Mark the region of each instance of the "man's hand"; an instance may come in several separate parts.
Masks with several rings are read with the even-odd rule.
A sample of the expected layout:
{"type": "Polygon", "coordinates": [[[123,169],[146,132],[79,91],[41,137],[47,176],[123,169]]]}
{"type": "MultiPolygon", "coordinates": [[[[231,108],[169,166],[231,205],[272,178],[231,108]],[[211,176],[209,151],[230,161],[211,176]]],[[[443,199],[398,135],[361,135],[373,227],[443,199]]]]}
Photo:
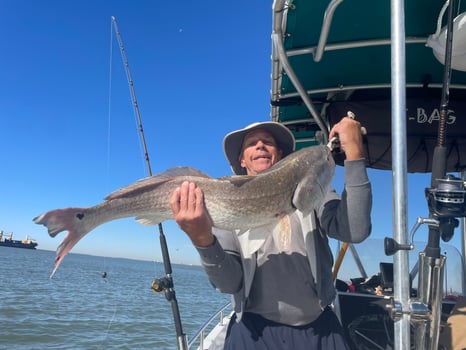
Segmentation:
{"type": "Polygon", "coordinates": [[[203,194],[202,190],[192,183],[186,181],[182,183],[180,187],[176,188],[171,197],[170,201],[170,205],[173,212],[175,221],[176,221],[181,229],[188,235],[195,246],[204,247],[214,244],[214,237],[212,233],[212,221],[205,207],[203,194]]]}
{"type": "Polygon", "coordinates": [[[353,119],[348,117],[344,117],[339,123],[335,124],[331,130],[329,135],[329,139],[331,139],[335,136],[339,138],[341,151],[345,152],[347,160],[355,160],[363,158],[363,144],[362,139],[361,124],[357,121],[353,119]]]}

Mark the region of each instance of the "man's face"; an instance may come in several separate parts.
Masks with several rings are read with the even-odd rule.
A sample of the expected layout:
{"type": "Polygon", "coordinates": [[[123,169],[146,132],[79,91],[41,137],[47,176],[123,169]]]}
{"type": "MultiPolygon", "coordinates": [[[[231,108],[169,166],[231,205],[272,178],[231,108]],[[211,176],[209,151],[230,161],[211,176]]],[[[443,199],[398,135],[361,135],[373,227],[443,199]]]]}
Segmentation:
{"type": "Polygon", "coordinates": [[[256,175],[268,169],[282,158],[282,151],[277,146],[275,139],[268,131],[261,129],[256,129],[247,134],[243,140],[242,151],[239,158],[241,167],[245,168],[248,175],[256,175]]]}

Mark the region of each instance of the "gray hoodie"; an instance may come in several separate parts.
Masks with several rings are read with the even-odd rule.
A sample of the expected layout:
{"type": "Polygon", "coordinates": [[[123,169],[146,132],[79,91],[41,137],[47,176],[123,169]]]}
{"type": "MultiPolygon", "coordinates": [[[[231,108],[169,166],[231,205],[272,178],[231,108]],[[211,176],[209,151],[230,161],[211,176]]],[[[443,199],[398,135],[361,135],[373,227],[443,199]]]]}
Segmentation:
{"type": "MultiPolygon", "coordinates": [[[[336,294],[332,277],[333,258],[328,242],[329,237],[345,242],[358,243],[367,238],[371,231],[371,222],[370,215],[372,204],[372,196],[371,185],[367,175],[364,159],[345,162],[345,187],[341,197],[333,190],[329,190],[321,207],[307,216],[298,211],[296,213],[301,224],[307,255],[316,287],[317,296],[322,309],[333,302],[336,294]]],[[[232,294],[234,309],[237,315],[237,320],[240,320],[252,285],[256,264],[254,249],[244,247],[250,243],[247,231],[239,236],[235,233],[214,228],[213,232],[216,238],[216,242],[212,246],[204,248],[197,248],[200,255],[202,264],[213,286],[221,292],[232,294]]]]}

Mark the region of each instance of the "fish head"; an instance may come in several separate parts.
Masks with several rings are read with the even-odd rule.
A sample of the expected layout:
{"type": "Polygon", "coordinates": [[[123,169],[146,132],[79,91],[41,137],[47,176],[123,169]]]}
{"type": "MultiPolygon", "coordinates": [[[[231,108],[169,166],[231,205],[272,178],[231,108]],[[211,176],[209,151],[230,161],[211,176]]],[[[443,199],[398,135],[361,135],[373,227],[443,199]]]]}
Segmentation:
{"type": "Polygon", "coordinates": [[[311,157],[307,161],[302,163],[301,167],[305,167],[297,183],[292,200],[293,206],[306,215],[320,206],[328,190],[334,175],[335,167],[335,163],[333,157],[327,147],[314,146],[320,148],[320,149],[313,153],[311,157]]]}

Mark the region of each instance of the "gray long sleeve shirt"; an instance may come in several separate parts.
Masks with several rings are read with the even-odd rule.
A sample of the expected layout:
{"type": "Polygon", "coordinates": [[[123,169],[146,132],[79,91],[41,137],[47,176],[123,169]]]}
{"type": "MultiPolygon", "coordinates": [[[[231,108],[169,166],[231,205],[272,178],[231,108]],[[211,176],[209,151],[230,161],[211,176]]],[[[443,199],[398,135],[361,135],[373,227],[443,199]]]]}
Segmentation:
{"type": "MultiPolygon", "coordinates": [[[[332,278],[333,257],[328,244],[328,236],[345,242],[358,243],[368,237],[371,231],[371,224],[370,215],[372,204],[372,195],[370,182],[367,175],[364,159],[353,161],[345,161],[345,187],[341,197],[332,189],[328,192],[323,203],[319,209],[306,216],[297,211],[291,215],[300,227],[300,230],[293,229],[292,235],[299,231],[302,236],[301,242],[306,246],[300,251],[309,263],[309,275],[311,292],[307,293],[297,294],[303,298],[312,298],[321,310],[335,299],[335,291],[332,278]]],[[[268,247],[273,246],[264,244],[259,250],[244,249],[244,245],[248,245],[248,235],[237,236],[234,232],[214,229],[216,241],[212,246],[204,248],[198,248],[202,264],[212,284],[221,292],[232,294],[235,311],[239,321],[244,311],[254,311],[263,309],[267,302],[262,302],[257,296],[264,295],[259,291],[271,288],[273,280],[268,283],[264,276],[270,276],[274,274],[262,275],[259,283],[257,280],[261,274],[255,277],[257,269],[268,260],[268,247]],[[258,256],[262,257],[258,262],[258,256]],[[256,286],[257,282],[262,285],[256,286]]],[[[279,322],[295,325],[307,323],[317,316],[310,303],[304,303],[309,310],[310,315],[303,314],[294,320],[285,315],[282,319],[280,307],[270,315],[262,315],[279,322]]],[[[280,303],[280,299],[288,300],[284,290],[272,295],[273,303],[280,303]]],[[[289,284],[294,276],[283,275],[289,284]]],[[[291,310],[290,307],[284,307],[285,312],[291,310]]],[[[302,276],[296,275],[301,283],[302,276]]]]}

